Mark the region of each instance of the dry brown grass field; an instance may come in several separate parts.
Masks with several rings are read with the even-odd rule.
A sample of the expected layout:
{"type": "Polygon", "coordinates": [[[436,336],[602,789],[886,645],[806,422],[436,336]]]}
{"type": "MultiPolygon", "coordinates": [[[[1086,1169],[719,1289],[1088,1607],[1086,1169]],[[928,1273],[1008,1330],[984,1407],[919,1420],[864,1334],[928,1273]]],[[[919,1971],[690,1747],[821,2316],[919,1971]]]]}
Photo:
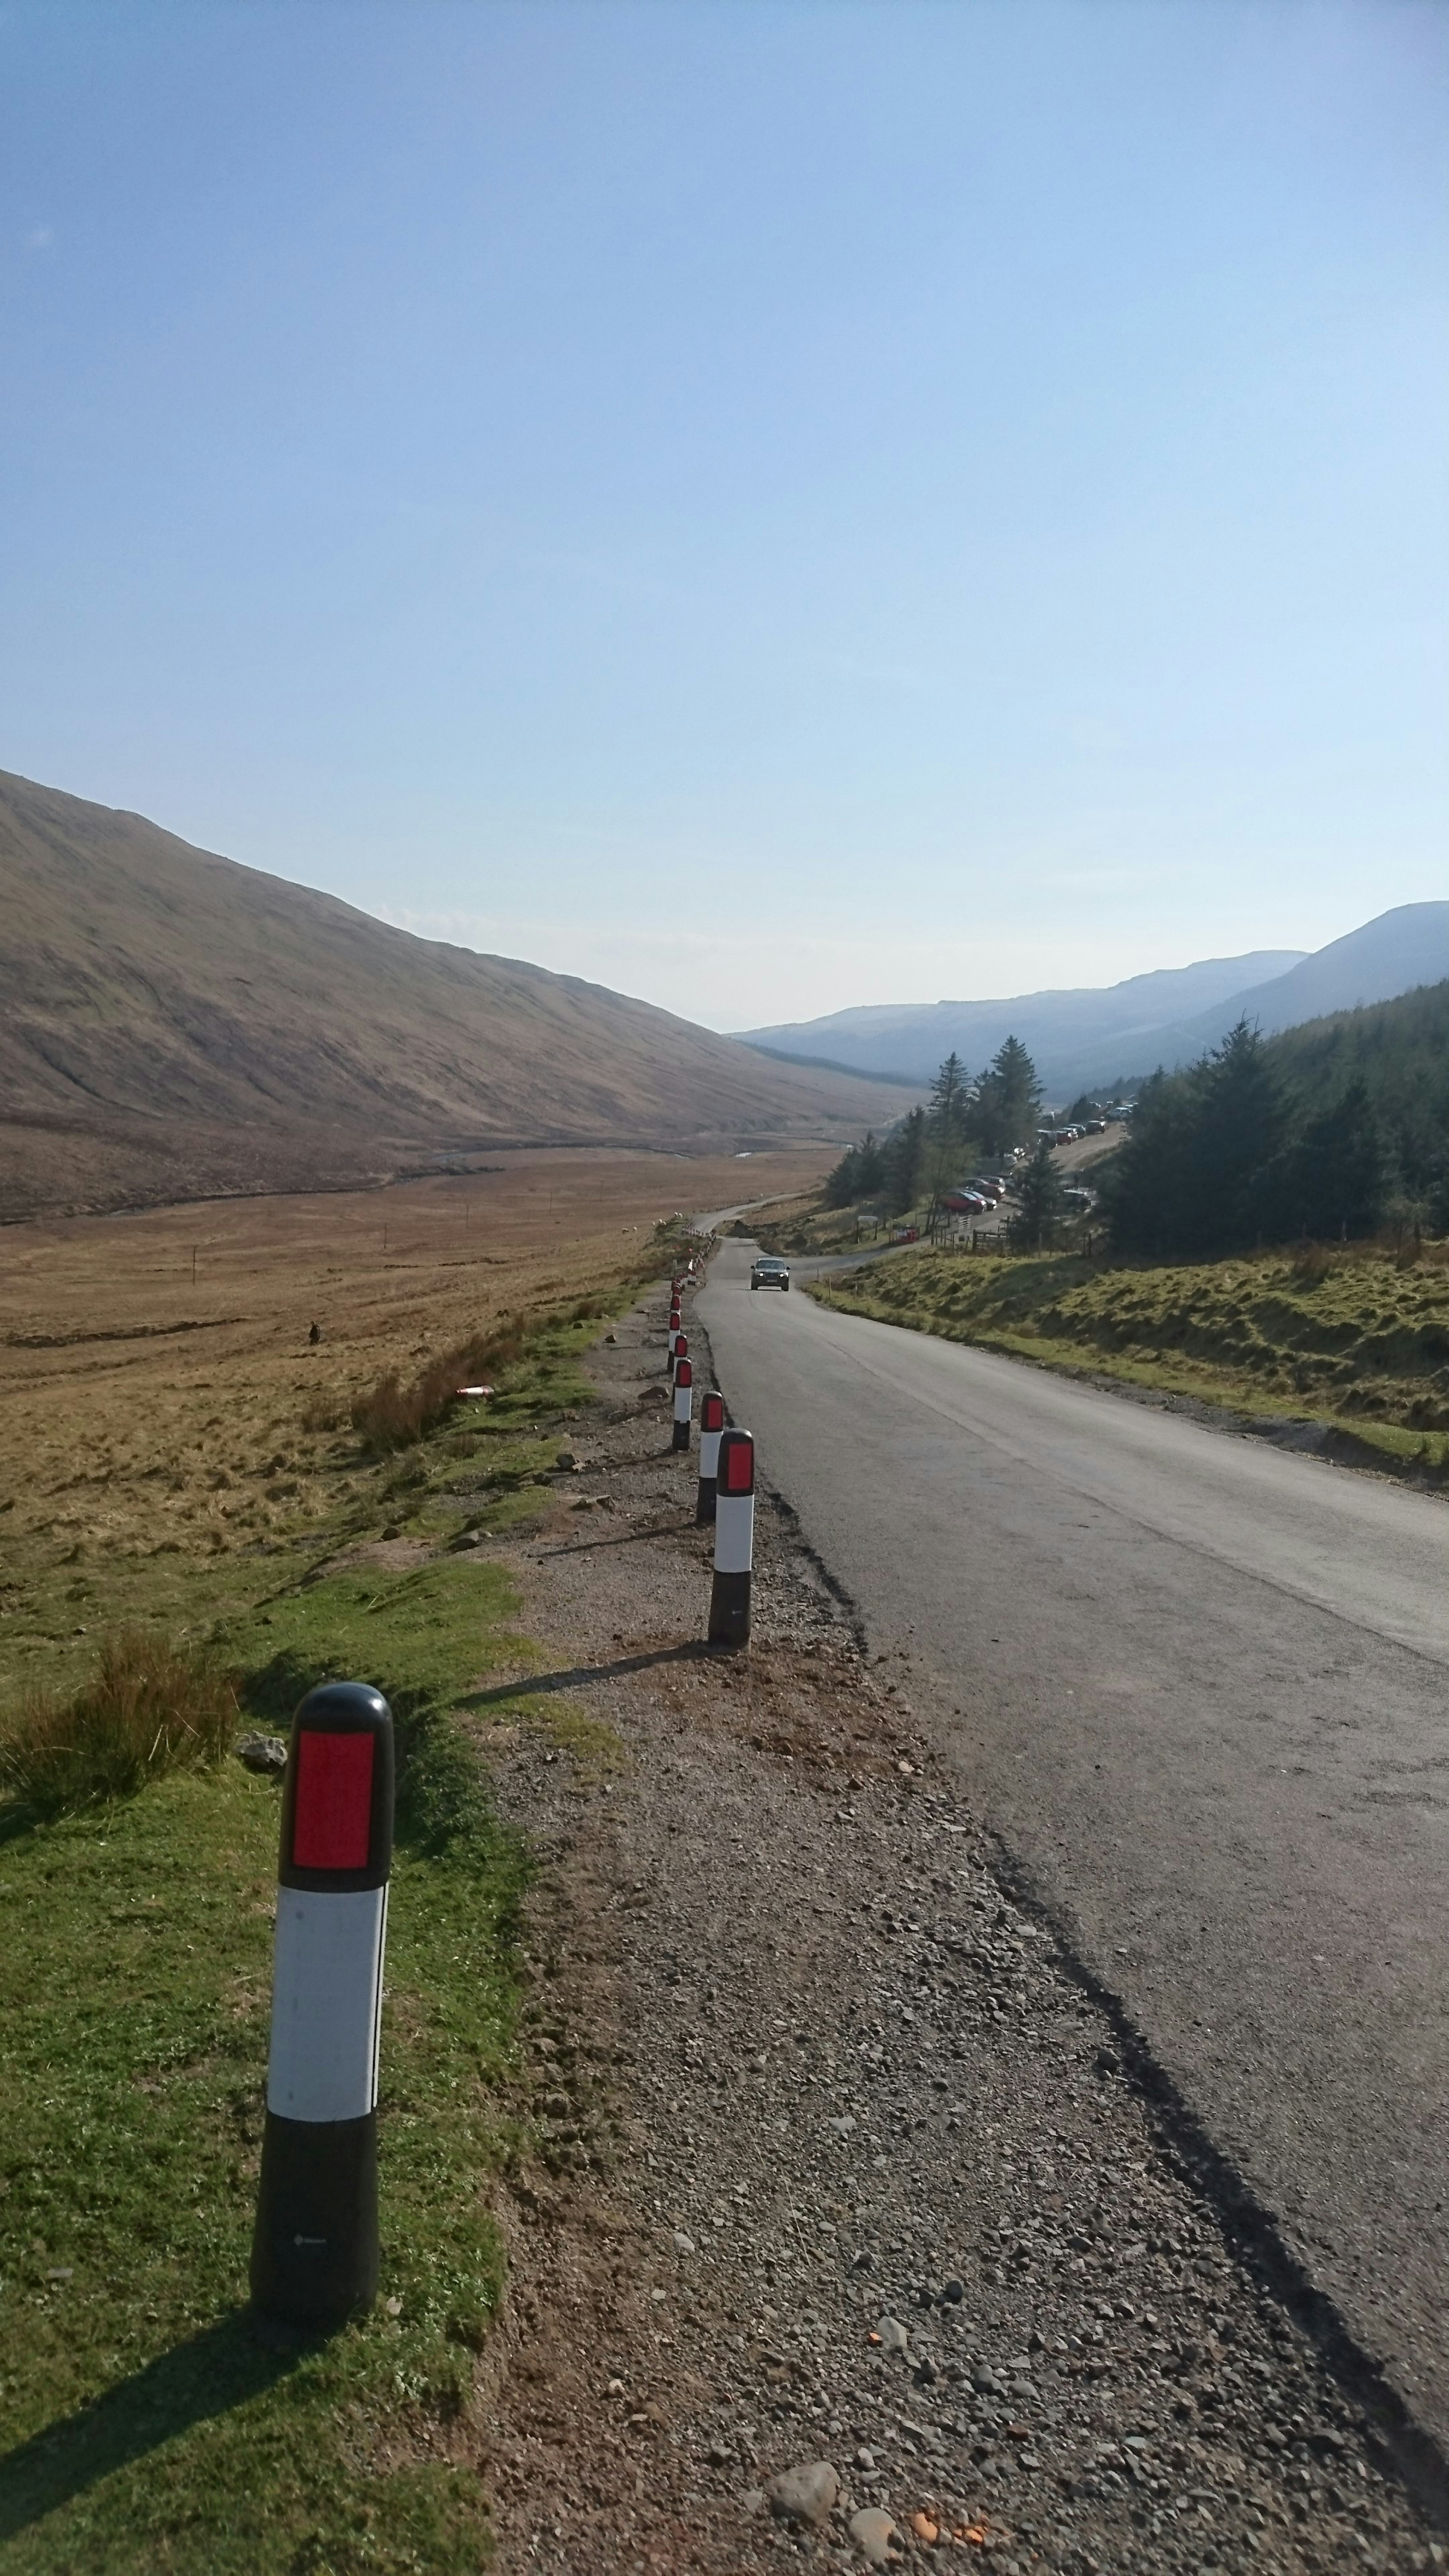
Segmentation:
{"type": "Polygon", "coordinates": [[[501,1315],[607,1291],[637,1261],[660,1218],[802,1187],[833,1157],[823,1145],[736,1160],[566,1148],[500,1155],[495,1168],[358,1192],[259,1198],[9,1226],[0,1233],[0,1683],[67,1682],[87,1666],[99,1632],[134,1609],[187,1631],[224,1615],[257,1590],[259,1550],[302,1546],[348,1479],[348,1404],[387,1367],[407,1373],[501,1315]]]}

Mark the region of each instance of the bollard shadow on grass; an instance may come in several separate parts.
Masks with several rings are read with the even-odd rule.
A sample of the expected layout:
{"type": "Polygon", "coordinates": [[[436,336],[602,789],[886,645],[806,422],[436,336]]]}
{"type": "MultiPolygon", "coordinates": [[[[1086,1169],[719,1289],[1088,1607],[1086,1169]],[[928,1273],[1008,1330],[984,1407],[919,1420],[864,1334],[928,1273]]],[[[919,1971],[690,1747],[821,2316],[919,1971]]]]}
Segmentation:
{"type": "Polygon", "coordinates": [[[197,2424],[224,2414],[266,2391],[318,2346],[318,2341],[271,2339],[250,2310],[236,2310],[163,2355],[70,2416],[59,2420],[0,2457],[0,2546],[116,2471],[149,2454],[197,2424]]]}

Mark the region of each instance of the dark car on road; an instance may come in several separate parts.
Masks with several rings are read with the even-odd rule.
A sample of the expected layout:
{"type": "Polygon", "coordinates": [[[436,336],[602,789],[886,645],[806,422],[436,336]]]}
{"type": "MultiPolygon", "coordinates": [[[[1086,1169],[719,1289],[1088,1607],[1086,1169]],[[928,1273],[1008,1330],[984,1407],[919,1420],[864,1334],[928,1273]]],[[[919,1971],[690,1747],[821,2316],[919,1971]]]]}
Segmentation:
{"type": "Polygon", "coordinates": [[[752,1291],[763,1287],[774,1287],[788,1291],[791,1285],[789,1268],[783,1260],[769,1256],[759,1256],[751,1268],[750,1285],[752,1291]]]}

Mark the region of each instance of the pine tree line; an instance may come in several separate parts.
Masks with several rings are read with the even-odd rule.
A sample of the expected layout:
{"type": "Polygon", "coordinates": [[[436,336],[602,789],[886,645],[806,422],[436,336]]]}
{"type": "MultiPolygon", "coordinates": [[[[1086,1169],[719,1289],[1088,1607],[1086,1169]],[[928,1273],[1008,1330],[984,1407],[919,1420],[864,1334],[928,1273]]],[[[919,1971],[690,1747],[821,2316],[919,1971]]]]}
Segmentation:
{"type": "Polygon", "coordinates": [[[1391,1226],[1449,1230],[1449,989],[1449,982],[1379,1005],[1315,1022],[1265,1041],[1243,1020],[1222,1044],[1182,1073],[1157,1075],[1140,1087],[1129,1139],[1102,1171],[1101,1191],[1114,1249],[1136,1257],[1202,1258],[1306,1238],[1321,1241],[1364,1238],[1391,1226]]]}
{"type": "Polygon", "coordinates": [[[927,1105],[914,1109],[879,1141],[872,1134],[846,1152],[825,1184],[826,1205],[843,1208],[866,1200],[877,1202],[886,1216],[900,1216],[926,1202],[934,1209],[944,1192],[1007,1151],[1032,1141],[1039,1121],[1042,1093],[1029,1052],[1016,1038],[1008,1036],[988,1067],[973,1079],[954,1050],[944,1061],[933,1083],[927,1105]]]}

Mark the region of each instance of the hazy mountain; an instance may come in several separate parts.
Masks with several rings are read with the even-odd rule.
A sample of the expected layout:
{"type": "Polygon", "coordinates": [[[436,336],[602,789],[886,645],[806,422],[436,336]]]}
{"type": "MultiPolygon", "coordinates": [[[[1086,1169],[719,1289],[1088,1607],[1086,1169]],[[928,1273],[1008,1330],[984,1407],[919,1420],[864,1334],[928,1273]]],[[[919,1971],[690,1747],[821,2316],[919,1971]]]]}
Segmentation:
{"type": "Polygon", "coordinates": [[[409,936],[330,898],[193,848],[152,823],[0,773],[0,1216],[382,1178],[446,1153],[527,1141],[722,1147],[796,1136],[847,1137],[901,1114],[902,1093],[848,1075],[768,1061],[737,1042],[575,978],[409,936]]]}
{"type": "Polygon", "coordinates": [[[852,1008],[811,1021],[743,1032],[749,1043],[783,1054],[925,1080],[953,1048],[974,1072],[987,1061],[1009,1033],[1021,1038],[1052,1088],[1084,1051],[1104,1061],[1109,1072],[1139,1064],[1138,1036],[1212,1007],[1246,987],[1279,978],[1305,955],[1300,951],[1270,951],[1141,974],[1111,987],[1044,991],[1008,999],[852,1008]]]}
{"type": "Polygon", "coordinates": [[[1034,993],[1002,1001],[864,1007],[807,1022],[749,1032],[749,1042],[798,1059],[826,1059],[864,1071],[927,1079],[952,1048],[977,1072],[1009,1033],[1021,1038],[1035,1060],[1049,1097],[1061,1103],[1085,1088],[1191,1061],[1222,1038],[1244,1014],[1268,1035],[1328,1013],[1386,999],[1449,976],[1449,900],[1398,907],[1315,952],[1267,952],[1142,975],[1108,988],[1034,993]]]}
{"type": "Polygon", "coordinates": [[[1108,1079],[1125,1070],[1145,1071],[1190,1061],[1220,1040],[1239,1017],[1245,1016],[1268,1036],[1328,1014],[1386,1000],[1449,977],[1449,901],[1432,901],[1396,907],[1307,957],[1268,983],[1251,982],[1213,1007],[1144,1033],[1132,1061],[1094,1051],[1078,1082],[1108,1079]]]}

